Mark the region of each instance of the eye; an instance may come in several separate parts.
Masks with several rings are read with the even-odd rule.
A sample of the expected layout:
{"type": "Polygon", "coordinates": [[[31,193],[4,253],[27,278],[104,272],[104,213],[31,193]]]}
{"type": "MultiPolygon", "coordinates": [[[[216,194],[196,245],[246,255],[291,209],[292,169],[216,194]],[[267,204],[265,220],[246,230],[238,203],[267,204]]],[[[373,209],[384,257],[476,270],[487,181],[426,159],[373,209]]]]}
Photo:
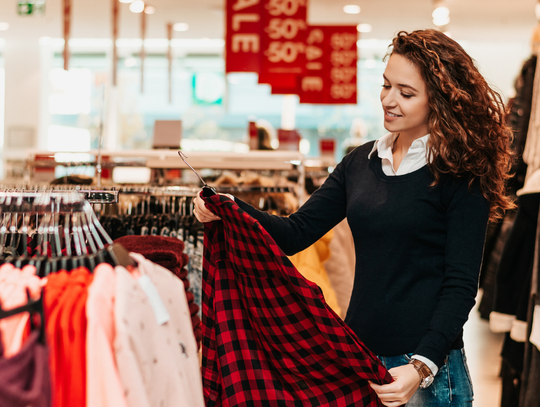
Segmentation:
{"type": "Polygon", "coordinates": [[[403,97],[408,99],[409,98],[413,97],[415,95],[410,94],[406,94],[402,93],[402,95],[403,97]]]}
{"type": "Polygon", "coordinates": [[[388,89],[392,86],[385,84],[384,84],[381,86],[385,89],[388,89]]]}

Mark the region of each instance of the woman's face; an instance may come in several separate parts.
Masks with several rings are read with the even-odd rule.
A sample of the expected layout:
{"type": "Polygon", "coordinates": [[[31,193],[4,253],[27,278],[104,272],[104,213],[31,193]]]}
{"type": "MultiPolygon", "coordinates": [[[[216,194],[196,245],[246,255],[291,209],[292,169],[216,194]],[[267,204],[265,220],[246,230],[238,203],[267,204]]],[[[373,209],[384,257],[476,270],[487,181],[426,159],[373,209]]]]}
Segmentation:
{"type": "Polygon", "coordinates": [[[384,81],[383,88],[381,92],[381,101],[384,112],[384,126],[389,132],[396,133],[400,133],[400,136],[414,139],[425,136],[428,132],[428,119],[430,111],[427,91],[425,83],[417,69],[409,60],[402,56],[397,54],[391,54],[383,76],[384,81]]]}

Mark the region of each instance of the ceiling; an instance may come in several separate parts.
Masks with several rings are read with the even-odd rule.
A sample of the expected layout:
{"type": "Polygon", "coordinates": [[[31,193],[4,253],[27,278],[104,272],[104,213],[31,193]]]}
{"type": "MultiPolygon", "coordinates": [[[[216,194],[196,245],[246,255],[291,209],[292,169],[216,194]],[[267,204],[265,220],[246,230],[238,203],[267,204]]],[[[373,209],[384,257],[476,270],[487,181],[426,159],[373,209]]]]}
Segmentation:
{"type": "MultiPolygon", "coordinates": [[[[308,11],[308,22],[314,24],[346,24],[369,23],[374,27],[371,33],[362,34],[362,38],[391,39],[397,31],[434,27],[431,21],[433,0],[309,0],[308,11]],[[360,4],[362,11],[357,15],[347,15],[342,11],[345,4],[360,4]]],[[[449,27],[454,39],[461,41],[482,42],[528,42],[536,21],[534,10],[537,0],[446,0],[451,19],[449,27]]],[[[175,38],[224,38],[224,0],[149,0],[156,10],[155,14],[148,16],[147,38],[166,38],[165,26],[167,22],[183,22],[189,24],[189,31],[175,33],[175,38]]],[[[46,15],[42,17],[19,17],[16,12],[17,0],[0,0],[0,22],[9,22],[10,28],[6,31],[0,31],[0,36],[9,39],[35,38],[44,36],[53,37],[62,37],[61,0],[46,0],[46,15]]],[[[111,0],[73,0],[72,38],[108,38],[111,34],[111,0]]],[[[126,4],[121,4],[120,38],[136,38],[140,36],[140,14],[131,13],[126,4]]]]}

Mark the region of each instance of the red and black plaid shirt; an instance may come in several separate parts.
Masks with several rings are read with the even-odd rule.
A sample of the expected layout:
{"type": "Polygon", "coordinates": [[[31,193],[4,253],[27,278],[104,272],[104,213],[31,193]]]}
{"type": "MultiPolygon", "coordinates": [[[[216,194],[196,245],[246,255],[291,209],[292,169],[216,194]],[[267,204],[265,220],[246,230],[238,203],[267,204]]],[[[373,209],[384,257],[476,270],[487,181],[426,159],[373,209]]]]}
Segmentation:
{"type": "Polygon", "coordinates": [[[203,351],[202,372],[206,407],[229,406],[356,406],[381,406],[380,402],[369,386],[367,379],[380,384],[392,382],[392,378],[376,357],[361,342],[354,333],[326,304],[318,286],[302,277],[262,226],[227,197],[218,195],[205,199],[207,206],[224,221],[206,224],[203,275],[203,351]]]}

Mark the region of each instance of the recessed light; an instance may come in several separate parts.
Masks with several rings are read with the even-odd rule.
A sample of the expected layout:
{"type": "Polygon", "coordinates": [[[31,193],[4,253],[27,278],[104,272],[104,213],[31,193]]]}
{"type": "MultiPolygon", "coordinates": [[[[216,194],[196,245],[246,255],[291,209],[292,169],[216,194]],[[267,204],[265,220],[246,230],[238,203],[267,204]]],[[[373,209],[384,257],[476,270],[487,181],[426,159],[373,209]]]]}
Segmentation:
{"type": "Polygon", "coordinates": [[[370,24],[363,23],[357,25],[357,31],[360,32],[364,33],[368,33],[372,31],[372,25],[370,24]]]}
{"type": "Polygon", "coordinates": [[[9,29],[9,23],[5,22],[0,22],[0,31],[5,31],[9,29]]]}
{"type": "Polygon", "coordinates": [[[343,7],[343,11],[348,14],[359,14],[361,10],[360,6],[356,5],[347,5],[343,7]]]}
{"type": "Polygon", "coordinates": [[[175,23],[173,27],[174,31],[186,31],[189,29],[189,25],[186,23],[175,23]]]}
{"type": "Polygon", "coordinates": [[[120,3],[131,3],[135,0],[119,0],[120,3]]]}
{"type": "Polygon", "coordinates": [[[441,6],[442,7],[437,7],[432,13],[432,17],[435,19],[448,17],[450,13],[449,9],[447,7],[441,6]]]}
{"type": "Polygon", "coordinates": [[[151,6],[147,6],[144,8],[144,12],[147,14],[152,15],[150,14],[155,14],[155,7],[151,6]]]}
{"type": "Polygon", "coordinates": [[[134,13],[140,13],[144,11],[145,5],[144,1],[140,0],[136,0],[130,4],[129,9],[134,13]]]}
{"type": "Polygon", "coordinates": [[[450,17],[446,16],[448,17],[444,17],[436,19],[434,17],[433,21],[434,25],[439,26],[444,26],[450,23],[450,17]]]}

